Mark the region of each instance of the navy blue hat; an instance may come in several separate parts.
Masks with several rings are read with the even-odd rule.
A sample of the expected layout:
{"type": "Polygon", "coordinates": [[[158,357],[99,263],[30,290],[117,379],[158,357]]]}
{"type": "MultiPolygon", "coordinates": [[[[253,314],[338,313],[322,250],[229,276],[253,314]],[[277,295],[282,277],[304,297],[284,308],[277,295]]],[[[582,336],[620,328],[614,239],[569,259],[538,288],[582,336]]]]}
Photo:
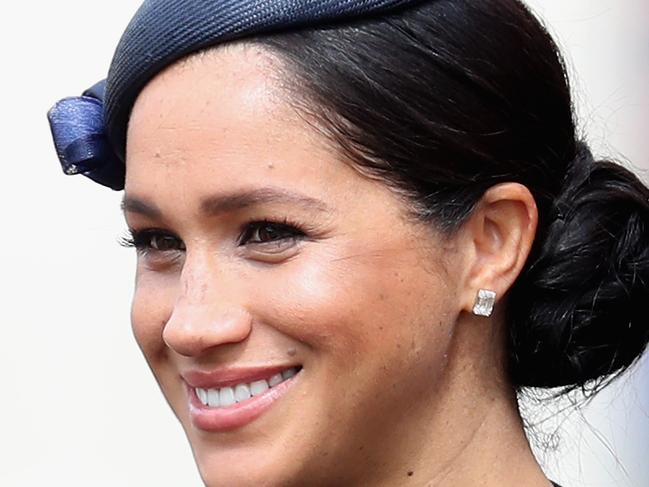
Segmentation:
{"type": "Polygon", "coordinates": [[[98,83],[79,97],[66,98],[55,105],[48,114],[56,149],[65,174],[82,174],[101,184],[116,190],[124,188],[126,131],[132,107],[139,93],[155,75],[174,62],[190,54],[215,45],[249,36],[385,14],[406,6],[422,2],[420,0],[168,0],[145,0],[124,33],[115,52],[107,80],[98,83]]]}

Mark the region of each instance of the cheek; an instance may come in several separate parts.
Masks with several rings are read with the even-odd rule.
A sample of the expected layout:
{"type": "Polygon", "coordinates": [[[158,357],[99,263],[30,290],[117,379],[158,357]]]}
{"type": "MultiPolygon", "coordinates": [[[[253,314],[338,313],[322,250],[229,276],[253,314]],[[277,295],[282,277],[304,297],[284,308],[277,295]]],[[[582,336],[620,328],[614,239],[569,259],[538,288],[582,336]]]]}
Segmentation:
{"type": "Polygon", "coordinates": [[[303,259],[282,270],[277,269],[257,277],[257,293],[252,301],[259,304],[254,314],[277,330],[306,346],[304,366],[309,375],[308,390],[304,399],[304,410],[313,412],[312,423],[300,426],[306,431],[319,430],[318,448],[341,452],[342,457],[355,457],[357,448],[381,440],[376,436],[386,422],[395,424],[403,420],[403,398],[409,398],[411,407],[428,408],[435,403],[446,368],[446,355],[449,349],[456,315],[451,284],[437,274],[422,269],[420,256],[376,258],[365,252],[365,256],[341,259],[333,256],[303,259]]]}
{"type": "Polygon", "coordinates": [[[341,368],[368,361],[368,357],[395,364],[395,357],[407,356],[408,360],[420,354],[423,348],[431,351],[431,345],[440,349],[448,342],[449,326],[454,322],[449,289],[445,281],[433,273],[423,270],[416,256],[377,258],[361,253],[359,257],[339,258],[332,256],[306,256],[288,267],[258,277],[256,289],[258,293],[251,302],[265,304],[253,313],[284,333],[306,344],[317,354],[335,357],[341,368]]]}

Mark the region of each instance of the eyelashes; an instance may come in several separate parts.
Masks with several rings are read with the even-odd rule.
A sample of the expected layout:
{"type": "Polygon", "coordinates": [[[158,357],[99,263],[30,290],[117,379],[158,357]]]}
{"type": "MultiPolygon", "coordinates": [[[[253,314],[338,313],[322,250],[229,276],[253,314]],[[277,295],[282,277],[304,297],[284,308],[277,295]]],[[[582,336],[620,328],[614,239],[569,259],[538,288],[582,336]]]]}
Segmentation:
{"type": "Polygon", "coordinates": [[[150,251],[162,252],[177,251],[185,251],[185,246],[181,239],[169,232],[161,229],[151,229],[139,230],[129,229],[129,235],[121,238],[120,243],[122,246],[135,248],[139,253],[146,253],[150,251]]]}
{"type": "Polygon", "coordinates": [[[245,227],[239,238],[239,246],[254,244],[253,245],[284,242],[290,240],[294,241],[300,238],[306,237],[305,233],[297,224],[292,223],[285,219],[281,222],[266,220],[249,222],[245,227]]]}
{"type": "MultiPolygon", "coordinates": [[[[297,241],[308,236],[298,223],[291,222],[287,219],[276,221],[264,219],[248,222],[242,228],[236,240],[238,247],[253,247],[257,249],[265,249],[271,252],[277,252],[294,246],[297,241]]],[[[135,248],[139,254],[146,255],[153,253],[159,254],[176,253],[186,251],[185,243],[176,235],[168,230],[152,228],[140,230],[129,229],[129,234],[119,240],[122,246],[135,248]]]]}

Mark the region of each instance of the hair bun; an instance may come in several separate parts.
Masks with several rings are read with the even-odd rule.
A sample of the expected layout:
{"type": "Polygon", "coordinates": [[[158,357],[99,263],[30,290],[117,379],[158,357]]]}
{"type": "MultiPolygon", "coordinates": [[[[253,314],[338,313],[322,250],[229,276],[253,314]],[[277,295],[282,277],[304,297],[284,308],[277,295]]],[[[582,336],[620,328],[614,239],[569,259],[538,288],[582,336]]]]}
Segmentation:
{"type": "Polygon", "coordinates": [[[554,216],[540,228],[539,241],[524,272],[512,291],[510,298],[510,361],[512,379],[520,386],[579,388],[589,381],[622,371],[631,365],[643,352],[649,339],[649,191],[634,174],[621,166],[607,161],[595,161],[585,144],[578,144],[577,155],[569,167],[563,187],[554,204],[554,216]]]}

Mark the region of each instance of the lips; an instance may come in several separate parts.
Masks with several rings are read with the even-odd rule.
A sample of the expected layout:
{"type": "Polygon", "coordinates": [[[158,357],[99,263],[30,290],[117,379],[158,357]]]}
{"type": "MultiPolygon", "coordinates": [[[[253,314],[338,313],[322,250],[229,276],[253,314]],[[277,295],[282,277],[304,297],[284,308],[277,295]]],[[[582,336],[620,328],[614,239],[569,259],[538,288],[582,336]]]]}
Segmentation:
{"type": "Polygon", "coordinates": [[[301,366],[289,365],[271,367],[240,369],[225,369],[207,372],[203,371],[189,371],[182,374],[188,390],[190,417],[194,426],[201,430],[214,432],[231,430],[245,426],[259,417],[274,405],[276,401],[286,394],[300,376],[301,366]]]}

